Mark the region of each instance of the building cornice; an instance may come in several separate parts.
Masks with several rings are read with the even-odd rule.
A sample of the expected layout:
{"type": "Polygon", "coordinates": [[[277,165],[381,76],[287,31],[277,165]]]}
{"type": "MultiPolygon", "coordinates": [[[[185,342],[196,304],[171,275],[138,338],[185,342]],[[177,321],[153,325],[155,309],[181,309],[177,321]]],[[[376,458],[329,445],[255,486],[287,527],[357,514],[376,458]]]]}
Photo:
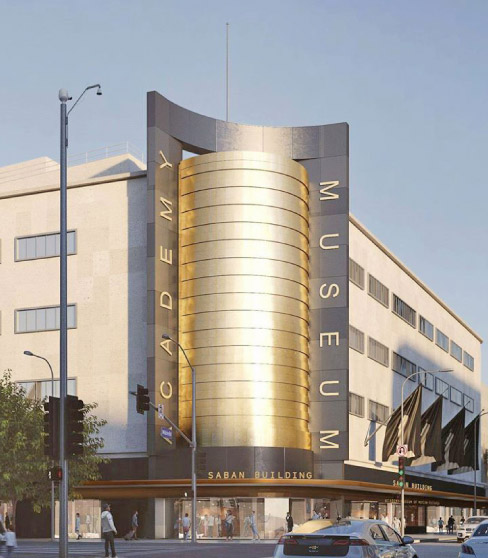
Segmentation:
{"type": "Polygon", "coordinates": [[[430,296],[453,317],[468,331],[481,343],[483,343],[483,339],[463,320],[445,303],[424,283],[404,264],[375,236],[356,218],[351,213],[349,216],[350,223],[356,227],[361,232],[372,242],[404,272],[426,292],[430,296]]]}

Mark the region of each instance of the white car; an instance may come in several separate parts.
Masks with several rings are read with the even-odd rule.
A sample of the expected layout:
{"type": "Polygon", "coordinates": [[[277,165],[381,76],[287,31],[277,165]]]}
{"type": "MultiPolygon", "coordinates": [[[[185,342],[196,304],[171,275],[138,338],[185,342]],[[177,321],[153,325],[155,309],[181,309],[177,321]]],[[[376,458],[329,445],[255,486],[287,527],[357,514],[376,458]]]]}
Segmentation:
{"type": "Polygon", "coordinates": [[[472,516],[467,519],[463,525],[459,526],[456,532],[457,536],[457,542],[463,542],[469,538],[473,533],[476,529],[483,521],[488,520],[488,516],[472,516]]]}
{"type": "Polygon", "coordinates": [[[296,533],[291,532],[281,537],[275,549],[274,558],[299,557],[308,558],[312,556],[354,558],[419,558],[415,550],[411,545],[414,539],[407,536],[403,538],[389,525],[385,521],[371,520],[344,519],[332,525],[309,533],[296,533]]]}
{"type": "Polygon", "coordinates": [[[479,524],[470,538],[461,545],[461,550],[459,554],[459,558],[488,558],[488,519],[479,524]]]}

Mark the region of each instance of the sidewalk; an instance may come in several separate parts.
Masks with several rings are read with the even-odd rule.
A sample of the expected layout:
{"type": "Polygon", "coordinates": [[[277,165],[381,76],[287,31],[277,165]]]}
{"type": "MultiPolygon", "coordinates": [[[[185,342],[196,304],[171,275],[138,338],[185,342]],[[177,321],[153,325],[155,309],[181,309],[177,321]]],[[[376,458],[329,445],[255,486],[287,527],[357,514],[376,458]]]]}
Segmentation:
{"type": "Polygon", "coordinates": [[[415,543],[430,542],[444,542],[442,543],[451,542],[457,542],[456,536],[455,534],[437,533],[427,533],[425,534],[414,534],[410,535],[414,540],[415,543]]]}

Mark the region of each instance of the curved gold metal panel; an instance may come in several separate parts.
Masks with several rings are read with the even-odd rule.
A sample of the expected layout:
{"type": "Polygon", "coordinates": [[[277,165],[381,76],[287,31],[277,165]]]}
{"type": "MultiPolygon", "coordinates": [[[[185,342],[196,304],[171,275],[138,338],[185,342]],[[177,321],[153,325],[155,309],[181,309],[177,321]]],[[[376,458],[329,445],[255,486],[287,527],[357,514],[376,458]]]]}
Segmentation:
{"type": "MultiPolygon", "coordinates": [[[[179,205],[180,269],[179,298],[179,338],[196,370],[197,392],[197,437],[199,445],[218,446],[243,445],[310,449],[309,418],[309,237],[308,180],[305,168],[292,160],[269,153],[237,152],[223,152],[204,155],[182,161],[179,170],[180,201],[179,205]]],[[[183,429],[191,429],[191,370],[180,358],[179,417],[183,429]]]]}

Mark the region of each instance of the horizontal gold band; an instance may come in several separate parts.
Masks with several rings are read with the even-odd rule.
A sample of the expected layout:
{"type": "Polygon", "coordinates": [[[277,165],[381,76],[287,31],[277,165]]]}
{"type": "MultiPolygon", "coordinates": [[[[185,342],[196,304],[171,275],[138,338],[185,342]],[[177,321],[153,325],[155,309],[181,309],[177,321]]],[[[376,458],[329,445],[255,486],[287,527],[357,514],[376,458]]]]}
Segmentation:
{"type": "Polygon", "coordinates": [[[212,173],[204,173],[185,178],[180,181],[180,195],[184,196],[189,193],[206,190],[217,189],[221,188],[246,186],[247,187],[266,188],[294,195],[308,203],[309,197],[309,191],[307,185],[293,177],[287,176],[281,173],[267,173],[264,178],[263,174],[260,170],[240,169],[227,169],[219,171],[217,177],[212,173]]]}
{"type": "Polygon", "coordinates": [[[238,310],[246,310],[250,311],[257,310],[269,311],[297,316],[307,321],[309,320],[309,312],[308,305],[304,302],[291,298],[278,295],[274,295],[251,293],[226,293],[222,294],[203,295],[196,298],[188,299],[179,301],[179,311],[181,316],[196,314],[203,312],[238,310]]]}
{"type": "Polygon", "coordinates": [[[308,254],[309,248],[308,237],[293,229],[275,224],[249,223],[218,223],[196,228],[192,228],[182,231],[180,239],[180,246],[183,247],[194,244],[224,240],[264,240],[277,242],[299,248],[308,254]]]}
{"type": "Polygon", "coordinates": [[[186,350],[188,357],[195,367],[206,364],[258,364],[281,365],[288,366],[301,369],[308,372],[309,368],[309,358],[303,353],[289,349],[264,347],[228,346],[230,347],[220,347],[218,351],[213,348],[206,348],[190,349],[186,350]]]}
{"type": "Polygon", "coordinates": [[[180,179],[196,174],[210,172],[217,175],[214,171],[233,169],[243,170],[250,169],[256,169],[265,174],[271,172],[275,172],[293,177],[308,185],[308,175],[306,169],[298,163],[290,159],[270,153],[263,152],[243,151],[228,151],[208,154],[183,160],[179,165],[179,175],[180,179]]]}
{"type": "MultiPolygon", "coordinates": [[[[210,382],[224,378],[228,382],[244,381],[255,382],[275,382],[297,385],[309,389],[309,375],[305,371],[287,366],[280,366],[257,364],[234,364],[230,366],[226,364],[213,364],[211,365],[199,365],[196,369],[196,374],[199,385],[206,382],[210,382]]],[[[191,369],[181,361],[180,366],[180,386],[191,384],[191,369]]]]}
{"type": "Polygon", "coordinates": [[[249,275],[275,277],[292,280],[308,288],[309,286],[309,275],[304,269],[288,262],[283,262],[271,260],[259,260],[259,266],[256,265],[256,260],[249,258],[226,258],[219,260],[208,260],[185,264],[180,267],[180,281],[183,282],[189,279],[197,279],[197,278],[233,275],[249,275]]]}
{"type": "MultiPolygon", "coordinates": [[[[231,416],[236,416],[247,417],[251,416],[255,418],[259,416],[263,417],[267,416],[293,418],[309,421],[309,408],[307,404],[293,401],[288,401],[272,399],[228,399],[207,400],[207,399],[201,400],[197,399],[196,412],[197,418],[205,416],[218,416],[222,417],[231,416]]],[[[187,418],[191,417],[191,402],[180,401],[179,408],[181,418],[187,418]]]]}
{"type": "Polygon", "coordinates": [[[292,263],[300,266],[307,271],[309,270],[309,263],[308,254],[297,248],[275,242],[252,240],[225,240],[217,242],[200,244],[180,248],[180,264],[183,264],[205,260],[231,257],[252,258],[256,258],[256,265],[259,265],[259,259],[267,259],[292,263]]]}
{"type": "Polygon", "coordinates": [[[203,295],[225,293],[261,293],[285,296],[304,301],[308,301],[308,289],[302,285],[289,280],[271,277],[264,277],[232,275],[230,276],[221,276],[188,280],[180,284],[180,290],[179,297],[182,299],[203,295]]]}
{"type": "Polygon", "coordinates": [[[213,329],[219,331],[223,329],[248,328],[264,328],[295,333],[303,336],[309,339],[309,328],[308,323],[304,320],[284,314],[278,314],[271,312],[247,311],[222,311],[218,312],[203,313],[180,317],[179,327],[181,335],[191,332],[213,329]]]}
{"type": "MultiPolygon", "coordinates": [[[[210,382],[203,383],[197,382],[197,393],[199,401],[211,399],[218,405],[218,401],[228,399],[246,399],[278,400],[293,401],[308,405],[309,396],[308,389],[302,387],[289,384],[284,384],[276,382],[254,382],[244,381],[232,382],[222,378],[222,381],[210,382]]],[[[191,403],[192,393],[191,383],[180,386],[180,403],[191,403]]]]}
{"type": "MultiPolygon", "coordinates": [[[[240,188],[226,188],[202,191],[192,194],[188,194],[180,199],[179,208],[180,213],[191,212],[198,213],[199,209],[208,208],[213,208],[216,212],[224,210],[227,205],[240,205],[274,207],[284,209],[302,216],[304,219],[308,220],[309,214],[308,204],[295,196],[286,193],[268,189],[239,187],[240,188]]],[[[285,222],[278,224],[287,224],[285,222]]]]}
{"type": "Polygon", "coordinates": [[[309,236],[309,226],[308,219],[294,212],[278,208],[270,207],[243,205],[227,205],[219,208],[218,211],[214,208],[200,208],[197,212],[191,211],[179,215],[179,226],[181,232],[191,227],[197,227],[208,224],[229,222],[234,223],[264,223],[279,224],[298,231],[305,235],[309,236]]]}

